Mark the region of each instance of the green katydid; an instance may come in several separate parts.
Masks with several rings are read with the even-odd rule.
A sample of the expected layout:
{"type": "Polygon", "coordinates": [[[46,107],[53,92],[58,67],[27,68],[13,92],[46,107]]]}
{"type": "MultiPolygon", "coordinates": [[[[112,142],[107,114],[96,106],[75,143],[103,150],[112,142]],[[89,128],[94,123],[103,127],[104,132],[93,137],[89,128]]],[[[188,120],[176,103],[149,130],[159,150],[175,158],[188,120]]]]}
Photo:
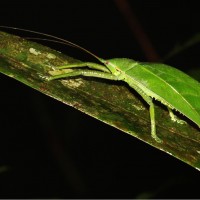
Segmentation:
{"type": "MultiPolygon", "coordinates": [[[[181,71],[168,65],[157,63],[149,63],[137,62],[134,60],[126,58],[116,58],[107,60],[100,58],[84,48],[66,40],[57,37],[41,33],[44,35],[56,39],[60,42],[80,49],[95,57],[101,64],[89,62],[74,63],[72,64],[61,66],[57,66],[55,70],[68,69],[72,69],[68,72],[63,72],[58,75],[50,75],[45,78],[49,81],[56,79],[70,78],[76,76],[87,76],[126,82],[129,86],[137,91],[149,106],[151,125],[151,136],[158,142],[163,142],[156,134],[156,129],[154,105],[153,98],[165,105],[169,109],[169,114],[172,120],[182,124],[186,122],[179,119],[173,114],[172,110],[175,110],[181,113],[200,127],[200,83],[181,71]]],[[[29,31],[34,33],[41,34],[34,31],[29,31]]]]}
{"type": "Polygon", "coordinates": [[[151,136],[158,142],[163,142],[156,134],[155,114],[154,107],[153,98],[165,105],[169,109],[169,114],[172,120],[182,124],[185,123],[184,121],[179,119],[173,114],[172,110],[178,111],[184,115],[195,123],[200,127],[200,83],[181,71],[177,69],[164,64],[149,63],[145,63],[137,62],[131,59],[123,58],[117,58],[106,60],[96,57],[104,65],[100,65],[95,63],[86,62],[80,63],[75,63],[67,65],[57,67],[58,70],[63,69],[87,67],[92,69],[76,69],[66,73],[62,73],[58,75],[53,75],[46,77],[47,80],[51,80],[70,77],[75,76],[83,76],[96,77],[100,78],[126,82],[130,87],[136,90],[149,105],[149,109],[151,122],[151,136]]]}

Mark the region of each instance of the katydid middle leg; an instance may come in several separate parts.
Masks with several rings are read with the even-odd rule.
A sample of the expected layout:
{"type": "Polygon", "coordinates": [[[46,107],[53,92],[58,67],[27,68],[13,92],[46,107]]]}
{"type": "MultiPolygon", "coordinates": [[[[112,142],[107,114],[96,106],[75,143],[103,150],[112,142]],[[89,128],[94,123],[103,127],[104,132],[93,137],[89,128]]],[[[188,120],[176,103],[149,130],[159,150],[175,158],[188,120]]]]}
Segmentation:
{"type": "Polygon", "coordinates": [[[157,141],[158,143],[162,143],[162,140],[157,136],[156,131],[155,115],[155,110],[154,106],[153,99],[150,97],[143,91],[136,86],[134,85],[132,85],[132,86],[141,96],[146,102],[147,104],[148,102],[149,108],[150,117],[151,125],[151,137],[157,141]]]}

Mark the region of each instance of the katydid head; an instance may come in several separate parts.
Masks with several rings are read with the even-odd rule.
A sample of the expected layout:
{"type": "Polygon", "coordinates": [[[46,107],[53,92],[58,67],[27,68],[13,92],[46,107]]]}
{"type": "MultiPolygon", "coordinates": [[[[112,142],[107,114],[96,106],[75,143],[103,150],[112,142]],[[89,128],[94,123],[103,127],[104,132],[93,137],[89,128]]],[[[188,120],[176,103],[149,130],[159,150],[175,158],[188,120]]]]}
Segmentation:
{"type": "Polygon", "coordinates": [[[132,68],[138,64],[135,60],[130,59],[126,58],[115,58],[107,60],[106,60],[99,58],[98,58],[100,62],[101,62],[110,70],[112,74],[117,76],[121,74],[121,73],[126,71],[132,68]]]}
{"type": "Polygon", "coordinates": [[[110,71],[113,75],[117,76],[121,73],[120,70],[115,63],[112,62],[113,59],[106,60],[101,58],[98,58],[98,60],[106,66],[110,71]]]}

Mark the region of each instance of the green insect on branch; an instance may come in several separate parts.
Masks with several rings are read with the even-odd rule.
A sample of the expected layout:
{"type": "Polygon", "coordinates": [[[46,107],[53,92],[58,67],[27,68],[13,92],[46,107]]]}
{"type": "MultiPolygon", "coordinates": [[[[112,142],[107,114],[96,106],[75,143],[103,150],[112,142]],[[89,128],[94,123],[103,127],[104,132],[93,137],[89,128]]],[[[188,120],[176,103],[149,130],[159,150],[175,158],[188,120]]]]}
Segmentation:
{"type": "Polygon", "coordinates": [[[0,50],[0,68],[1,72],[14,78],[44,93],[78,109],[92,116],[148,143],[182,160],[200,170],[200,159],[199,148],[200,150],[199,115],[199,82],[173,67],[162,64],[136,62],[132,59],[120,58],[106,60],[100,59],[102,64],[83,62],[73,59],[41,45],[5,33],[1,33],[0,50]],[[178,111],[186,116],[185,120],[187,124],[175,123],[176,119],[170,110],[170,115],[157,104],[159,102],[167,108],[178,111]],[[104,79],[105,75],[113,81],[99,81],[93,77],[94,73],[104,79]],[[90,79],[85,79],[80,76],[86,69],[90,79]],[[37,55],[30,50],[31,48],[41,53],[37,55]],[[49,77],[48,81],[43,77],[49,77]],[[158,143],[161,139],[163,143],[158,143]],[[136,92],[140,93],[139,97],[136,92]],[[50,57],[49,55],[55,55],[50,57]],[[56,76],[61,75],[61,77],[56,76]]]}

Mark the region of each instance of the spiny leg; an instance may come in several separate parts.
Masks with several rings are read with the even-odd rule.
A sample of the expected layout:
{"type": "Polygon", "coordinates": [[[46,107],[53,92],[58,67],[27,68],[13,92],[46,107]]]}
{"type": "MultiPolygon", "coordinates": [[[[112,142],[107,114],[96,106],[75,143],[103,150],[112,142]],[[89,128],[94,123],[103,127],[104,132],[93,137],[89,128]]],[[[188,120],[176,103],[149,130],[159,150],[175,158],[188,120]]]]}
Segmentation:
{"type": "Polygon", "coordinates": [[[156,135],[156,131],[155,116],[155,112],[154,105],[152,101],[152,99],[150,103],[149,101],[149,106],[150,106],[149,110],[150,114],[151,126],[151,134],[152,138],[154,138],[157,142],[162,143],[162,140],[156,135]]]}
{"type": "Polygon", "coordinates": [[[83,62],[79,63],[74,63],[61,66],[57,66],[56,69],[63,69],[76,68],[87,67],[93,69],[99,70],[105,72],[110,73],[110,71],[103,65],[95,63],[89,62],[83,62]]]}
{"type": "Polygon", "coordinates": [[[151,122],[151,137],[157,141],[158,143],[162,143],[162,141],[156,134],[156,130],[155,115],[155,111],[153,102],[151,97],[150,97],[140,89],[137,86],[133,85],[132,86],[142,97],[149,105],[150,120],[151,122]]]}
{"type": "Polygon", "coordinates": [[[174,114],[172,110],[168,107],[167,106],[171,120],[180,124],[186,124],[186,122],[184,120],[178,119],[179,118],[175,115],[174,114]]]}
{"type": "Polygon", "coordinates": [[[113,75],[109,73],[99,71],[95,70],[80,69],[76,69],[66,73],[63,72],[62,74],[49,76],[50,77],[46,77],[47,80],[52,80],[57,79],[70,77],[77,76],[83,76],[94,77],[107,79],[112,80],[118,80],[118,77],[113,75]]]}

